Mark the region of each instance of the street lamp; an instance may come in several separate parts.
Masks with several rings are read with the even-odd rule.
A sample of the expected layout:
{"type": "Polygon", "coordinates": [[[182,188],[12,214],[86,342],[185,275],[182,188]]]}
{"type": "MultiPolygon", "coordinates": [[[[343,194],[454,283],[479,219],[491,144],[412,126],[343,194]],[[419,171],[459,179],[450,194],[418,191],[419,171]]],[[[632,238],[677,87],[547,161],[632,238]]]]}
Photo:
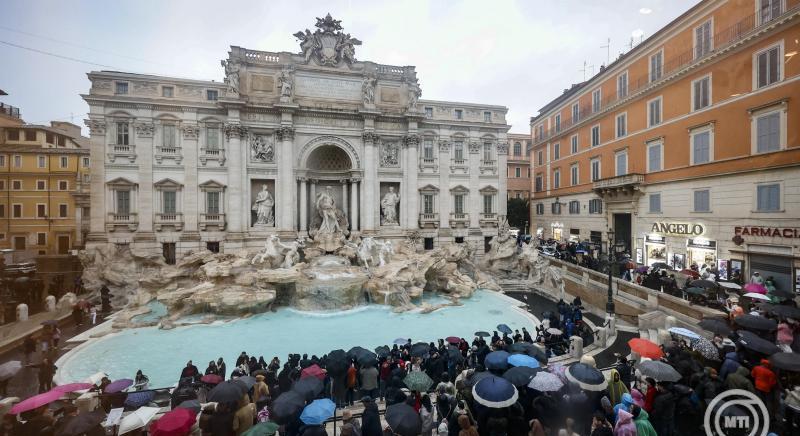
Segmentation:
{"type": "Polygon", "coordinates": [[[613,299],[613,294],[612,285],[613,281],[612,270],[612,255],[614,252],[614,232],[610,230],[606,233],[608,233],[608,251],[607,255],[608,263],[608,281],[607,296],[606,311],[609,315],[613,315],[615,312],[615,305],[613,299]]]}
{"type": "Polygon", "coordinates": [[[528,225],[529,223],[526,219],[524,229],[524,234],[527,235],[528,233],[528,225]]]}

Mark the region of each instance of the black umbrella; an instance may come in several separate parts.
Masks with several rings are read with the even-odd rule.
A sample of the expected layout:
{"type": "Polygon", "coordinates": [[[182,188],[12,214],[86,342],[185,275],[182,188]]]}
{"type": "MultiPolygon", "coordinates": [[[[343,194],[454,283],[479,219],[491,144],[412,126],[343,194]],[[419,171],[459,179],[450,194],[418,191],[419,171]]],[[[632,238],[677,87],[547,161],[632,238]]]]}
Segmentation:
{"type": "Polygon", "coordinates": [[[385,357],[390,355],[391,353],[391,349],[387,346],[383,345],[385,346],[380,346],[375,348],[375,353],[380,357],[385,357]]]}
{"type": "Polygon", "coordinates": [[[375,354],[371,352],[371,351],[359,346],[354,346],[356,347],[352,347],[347,353],[347,356],[353,359],[357,359],[362,355],[366,353],[369,354],[375,354]]]}
{"type": "Polygon", "coordinates": [[[323,382],[316,377],[305,377],[295,382],[291,390],[294,391],[301,395],[305,400],[310,401],[314,400],[323,390],[324,387],[323,382]]]}
{"type": "Polygon", "coordinates": [[[412,356],[417,357],[425,357],[429,353],[430,349],[429,345],[425,343],[420,342],[412,345],[410,352],[412,356]]]}
{"type": "Polygon", "coordinates": [[[531,379],[542,369],[536,369],[528,367],[522,366],[514,367],[510,369],[503,373],[502,377],[510,382],[517,387],[527,386],[531,379]]]}
{"type": "Polygon", "coordinates": [[[96,411],[81,413],[69,419],[64,425],[60,427],[56,433],[56,436],[75,436],[83,434],[93,430],[101,424],[106,419],[106,413],[101,410],[96,411]]]}
{"type": "Polygon", "coordinates": [[[706,295],[706,290],[705,288],[697,287],[689,287],[684,290],[685,293],[695,295],[706,295]]]}
{"type": "Polygon", "coordinates": [[[656,262],[652,264],[652,267],[658,269],[671,269],[667,263],[661,262],[656,262]]]}
{"type": "Polygon", "coordinates": [[[238,383],[235,383],[229,380],[218,384],[208,393],[207,400],[210,402],[226,403],[233,402],[237,402],[243,397],[242,385],[238,383]]]}
{"type": "Polygon", "coordinates": [[[722,336],[728,336],[732,331],[725,321],[718,319],[710,318],[712,319],[703,319],[698,325],[702,328],[708,331],[718,334],[722,336]]]}
{"type": "Polygon", "coordinates": [[[773,354],[770,358],[770,362],[773,368],[776,368],[788,371],[795,372],[800,372],[800,354],[792,352],[778,352],[780,353],[773,354]]]}
{"type": "Polygon", "coordinates": [[[760,337],[752,332],[744,330],[739,330],[736,332],[740,335],[739,342],[743,347],[756,352],[768,355],[772,355],[778,353],[780,350],[775,344],[760,337]]]}
{"type": "Polygon", "coordinates": [[[465,385],[470,388],[476,384],[482,379],[494,375],[487,371],[483,371],[481,372],[475,372],[466,379],[465,385]]]}
{"type": "Polygon", "coordinates": [[[525,342],[518,342],[511,345],[508,349],[511,354],[525,354],[529,356],[533,357],[543,364],[547,364],[548,359],[544,351],[543,351],[538,347],[532,344],[525,342]]]}
{"type": "Polygon", "coordinates": [[[420,434],[422,430],[422,423],[420,415],[412,407],[405,403],[399,403],[386,407],[385,419],[394,434],[402,436],[415,436],[420,434]]]}
{"type": "Polygon", "coordinates": [[[785,305],[781,305],[766,303],[760,304],[760,308],[764,310],[768,313],[781,317],[786,318],[800,318],[800,309],[792,306],[785,305]]]}
{"type": "Polygon", "coordinates": [[[512,334],[514,332],[513,331],[510,327],[505,324],[499,324],[496,329],[502,333],[508,334],[512,334]]]}
{"type": "Polygon", "coordinates": [[[344,375],[347,371],[350,365],[350,359],[344,351],[339,349],[340,350],[334,350],[329,353],[327,357],[326,369],[329,374],[334,377],[344,375]]]}
{"type": "Polygon", "coordinates": [[[747,330],[770,331],[777,329],[777,323],[773,320],[760,316],[747,314],[741,315],[734,318],[734,323],[747,330]]]}
{"type": "Polygon", "coordinates": [[[473,335],[480,337],[490,337],[491,335],[490,333],[483,331],[478,331],[473,335]]]}
{"type": "Polygon", "coordinates": [[[357,362],[362,366],[374,366],[377,362],[377,355],[374,353],[368,351],[366,352],[362,352],[357,358],[357,362]]]}
{"type": "Polygon", "coordinates": [[[774,296],[777,297],[785,299],[792,299],[796,297],[796,293],[793,291],[789,289],[776,289],[778,288],[768,291],[769,294],[774,296]]]}
{"type": "MultiPolygon", "coordinates": [[[[289,391],[281,394],[273,403],[271,409],[272,413],[270,417],[273,420],[278,424],[286,424],[292,421],[298,417],[305,406],[305,398],[300,394],[294,391],[289,391]]],[[[314,377],[308,377],[302,380],[313,379],[317,379],[314,377]]]]}
{"type": "Polygon", "coordinates": [[[457,363],[462,363],[464,360],[463,356],[460,351],[460,350],[450,347],[452,348],[448,348],[447,353],[447,357],[449,361],[457,363]]]}
{"type": "Polygon", "coordinates": [[[715,288],[718,286],[716,282],[710,280],[700,279],[702,280],[696,280],[692,281],[689,285],[692,287],[708,288],[715,288]]]}
{"type": "Polygon", "coordinates": [[[243,392],[248,392],[258,381],[252,376],[242,376],[231,381],[238,384],[243,388],[243,392]]]}

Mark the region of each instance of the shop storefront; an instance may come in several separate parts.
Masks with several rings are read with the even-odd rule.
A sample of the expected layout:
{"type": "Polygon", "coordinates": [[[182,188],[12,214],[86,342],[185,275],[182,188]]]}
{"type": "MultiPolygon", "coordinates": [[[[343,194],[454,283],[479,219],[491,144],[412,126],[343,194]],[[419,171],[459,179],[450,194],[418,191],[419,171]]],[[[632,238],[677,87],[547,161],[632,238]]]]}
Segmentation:
{"type": "Polygon", "coordinates": [[[563,224],[559,223],[553,223],[551,226],[552,235],[553,239],[560,241],[563,240],[563,224]]]}
{"type": "Polygon", "coordinates": [[[687,255],[687,261],[686,265],[690,267],[694,265],[701,269],[705,265],[711,267],[718,266],[717,261],[717,243],[715,241],[700,237],[687,239],[686,251],[687,255]]]}
{"type": "Polygon", "coordinates": [[[653,234],[645,236],[645,263],[647,266],[651,266],[655,263],[659,262],[663,263],[667,263],[666,246],[666,242],[664,236],[653,234]]]}
{"type": "Polygon", "coordinates": [[[573,242],[577,243],[580,242],[580,229],[571,228],[570,231],[569,238],[569,242],[573,242]]]}

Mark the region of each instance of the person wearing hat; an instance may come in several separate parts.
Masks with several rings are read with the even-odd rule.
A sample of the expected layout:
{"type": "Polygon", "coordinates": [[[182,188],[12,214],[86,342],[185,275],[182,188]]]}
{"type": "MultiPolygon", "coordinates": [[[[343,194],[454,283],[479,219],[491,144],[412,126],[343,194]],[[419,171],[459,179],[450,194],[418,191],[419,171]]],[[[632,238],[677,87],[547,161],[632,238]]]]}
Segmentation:
{"type": "Polygon", "coordinates": [[[351,410],[344,410],[342,416],[342,421],[341,432],[342,436],[361,436],[361,425],[358,419],[353,417],[351,410]]]}
{"type": "Polygon", "coordinates": [[[255,401],[257,410],[261,410],[267,403],[269,399],[270,394],[269,389],[265,381],[265,376],[259,373],[256,377],[256,383],[253,387],[253,398],[255,401]]]}
{"type": "Polygon", "coordinates": [[[362,416],[362,436],[382,436],[383,432],[380,419],[378,407],[374,400],[369,396],[364,396],[361,401],[364,406],[364,410],[362,416]]]}
{"type": "Polygon", "coordinates": [[[754,271],[750,279],[750,283],[755,284],[763,285],[764,281],[764,279],[763,279],[758,271],[754,271]]]}

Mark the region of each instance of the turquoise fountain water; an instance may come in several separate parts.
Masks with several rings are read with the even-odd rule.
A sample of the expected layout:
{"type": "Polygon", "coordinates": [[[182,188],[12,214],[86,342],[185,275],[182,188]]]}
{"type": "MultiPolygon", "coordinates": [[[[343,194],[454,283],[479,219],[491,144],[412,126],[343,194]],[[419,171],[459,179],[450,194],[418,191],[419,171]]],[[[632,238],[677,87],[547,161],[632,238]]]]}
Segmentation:
{"type": "MultiPolygon", "coordinates": [[[[450,336],[465,337],[470,343],[476,330],[492,331],[499,323],[505,323],[513,329],[527,328],[532,331],[535,321],[515,306],[519,303],[509,297],[487,291],[478,291],[471,298],[462,300],[463,306],[446,307],[427,314],[417,311],[393,313],[389,306],[369,305],[350,310],[328,313],[303,312],[287,308],[234,321],[181,327],[170,330],[162,330],[152,327],[130,329],[92,341],[77,348],[60,359],[57,383],[80,381],[97,372],[105,372],[113,379],[133,377],[139,368],[150,377],[150,387],[171,386],[176,383],[182,367],[190,360],[203,372],[209,361],[224,357],[230,375],[236,357],[243,351],[263,357],[268,361],[276,355],[284,362],[289,353],[322,355],[334,349],[347,350],[356,345],[371,349],[381,345],[390,345],[398,337],[427,342],[450,336]]],[[[424,301],[434,304],[445,301],[438,296],[424,301]]]]}

